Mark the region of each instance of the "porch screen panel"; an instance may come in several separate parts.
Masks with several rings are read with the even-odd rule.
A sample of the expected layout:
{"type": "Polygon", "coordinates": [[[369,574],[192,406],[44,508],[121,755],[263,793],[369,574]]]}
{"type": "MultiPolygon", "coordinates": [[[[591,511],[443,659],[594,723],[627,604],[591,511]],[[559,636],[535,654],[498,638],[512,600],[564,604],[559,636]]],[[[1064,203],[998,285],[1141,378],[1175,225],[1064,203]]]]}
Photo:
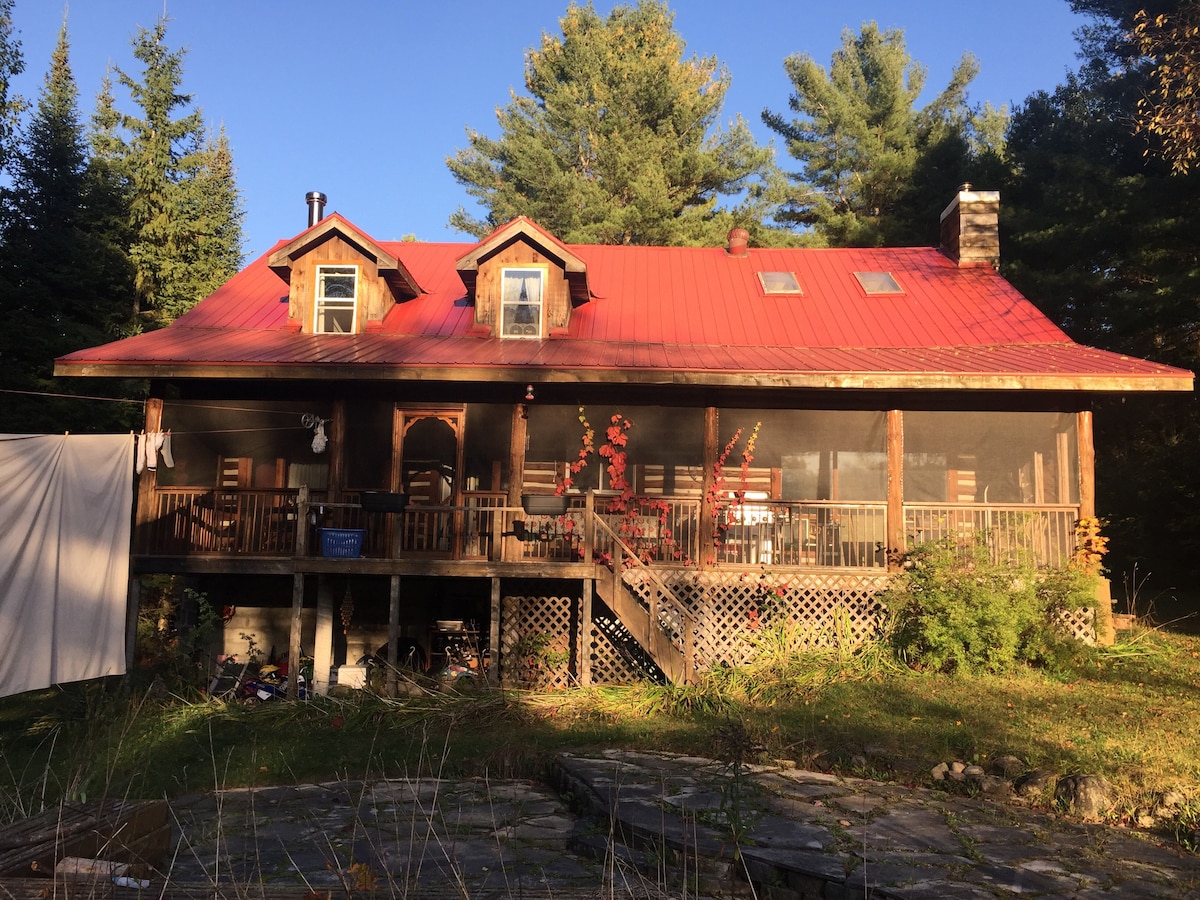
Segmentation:
{"type": "Polygon", "coordinates": [[[390,401],[348,400],[346,404],[346,436],[345,459],[347,486],[351,489],[390,489],[392,449],[393,416],[394,404],[390,401]]]}
{"type": "Polygon", "coordinates": [[[719,443],[721,450],[740,428],[743,434],[725,463],[727,481],[736,487],[746,441],[757,421],[761,424],[750,468],[755,483],[748,486],[751,490],[765,486],[769,479],[777,495],[771,498],[792,501],[885,502],[887,494],[886,415],[881,411],[720,409],[719,443]]]}
{"type": "Polygon", "coordinates": [[[237,400],[233,401],[170,401],[163,404],[162,429],[171,431],[174,468],[159,465],[156,482],[163,487],[213,487],[217,485],[222,460],[247,460],[242,469],[248,482],[236,486],[251,488],[297,487],[295,480],[300,477],[313,488],[324,488],[328,469],[328,450],[317,454],[313,449],[314,432],[300,421],[307,414],[329,420],[329,404],[298,401],[237,400]]]}
{"type": "Polygon", "coordinates": [[[1051,412],[904,411],[904,500],[919,503],[1075,504],[1079,502],[1078,445],[1075,414],[1051,412]]]}
{"type": "MultiPolygon", "coordinates": [[[[704,410],[697,408],[692,409],[651,406],[596,406],[585,407],[585,415],[595,432],[593,440],[597,452],[606,441],[606,431],[614,414],[631,423],[627,436],[627,476],[644,494],[700,494],[700,470],[703,466],[704,410]]],[[[532,479],[550,466],[558,478],[569,463],[579,458],[583,430],[578,406],[534,405],[529,408],[526,460],[526,479],[532,479]]],[[[609,487],[610,479],[606,471],[607,461],[593,452],[588,458],[586,467],[572,477],[573,487],[583,491],[609,487]]]]}
{"type": "Polygon", "coordinates": [[[465,417],[464,460],[463,486],[468,490],[500,490],[508,477],[510,442],[513,415],[511,404],[468,404],[465,417]]]}

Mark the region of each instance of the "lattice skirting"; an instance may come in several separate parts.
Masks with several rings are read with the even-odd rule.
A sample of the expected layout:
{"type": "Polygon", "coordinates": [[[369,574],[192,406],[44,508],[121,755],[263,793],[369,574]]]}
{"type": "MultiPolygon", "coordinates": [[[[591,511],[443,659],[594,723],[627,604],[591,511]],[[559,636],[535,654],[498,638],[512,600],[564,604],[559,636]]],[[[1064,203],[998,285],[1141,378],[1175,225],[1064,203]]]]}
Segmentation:
{"type": "MultiPolygon", "coordinates": [[[[698,671],[721,664],[741,665],[753,657],[755,633],[771,622],[787,621],[796,652],[817,647],[854,646],[876,635],[885,609],[874,597],[887,586],[884,574],[804,573],[750,575],[724,572],[662,571],[658,573],[695,618],[695,652],[698,671]]],[[[597,599],[593,604],[592,622],[579,629],[579,599],[568,597],[504,597],[501,608],[501,682],[507,686],[549,690],[579,683],[580,637],[589,660],[592,684],[619,684],[663,676],[612,613],[597,599]],[[527,651],[538,642],[548,642],[554,664],[531,659],[527,651]]],[[[1061,615],[1061,623],[1072,636],[1091,643],[1095,640],[1094,618],[1090,610],[1061,615]]],[[[626,585],[645,599],[650,593],[637,569],[625,574],[626,585]]]]}
{"type": "MultiPolygon", "coordinates": [[[[888,584],[883,574],[843,574],[803,573],[753,575],[722,572],[703,573],[680,571],[668,574],[663,578],[692,614],[697,622],[694,639],[698,670],[722,664],[740,665],[754,655],[752,640],[756,632],[769,622],[785,620],[797,626],[793,630],[795,650],[844,644],[856,645],[877,633],[882,607],[873,597],[888,584]]],[[[638,575],[635,570],[627,575],[627,582],[637,585],[638,575]]]]}
{"type": "Polygon", "coordinates": [[[571,662],[575,640],[578,600],[570,597],[542,597],[508,596],[501,600],[500,651],[500,681],[504,687],[544,690],[560,689],[575,684],[571,662]]]}

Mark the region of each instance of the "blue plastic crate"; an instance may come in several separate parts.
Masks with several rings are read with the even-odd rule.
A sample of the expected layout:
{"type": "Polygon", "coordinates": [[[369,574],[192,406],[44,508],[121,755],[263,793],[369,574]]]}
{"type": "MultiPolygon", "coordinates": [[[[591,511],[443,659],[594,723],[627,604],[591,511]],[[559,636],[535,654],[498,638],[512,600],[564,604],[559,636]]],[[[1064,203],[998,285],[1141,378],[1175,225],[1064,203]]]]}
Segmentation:
{"type": "Polygon", "coordinates": [[[363,529],[347,529],[319,528],[321,543],[321,552],[323,557],[332,558],[358,558],[361,554],[362,543],[365,532],[363,529]]]}

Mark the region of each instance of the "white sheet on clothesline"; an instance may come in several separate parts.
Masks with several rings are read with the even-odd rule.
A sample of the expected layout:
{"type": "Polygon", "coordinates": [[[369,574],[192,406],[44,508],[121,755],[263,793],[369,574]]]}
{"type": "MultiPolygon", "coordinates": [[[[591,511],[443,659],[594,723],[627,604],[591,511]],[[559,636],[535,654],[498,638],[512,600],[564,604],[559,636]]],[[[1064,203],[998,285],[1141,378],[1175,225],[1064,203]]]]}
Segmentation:
{"type": "Polygon", "coordinates": [[[0,636],[0,697],[57,684],[125,672],[125,642],[134,464],[134,435],[0,435],[0,636]]]}

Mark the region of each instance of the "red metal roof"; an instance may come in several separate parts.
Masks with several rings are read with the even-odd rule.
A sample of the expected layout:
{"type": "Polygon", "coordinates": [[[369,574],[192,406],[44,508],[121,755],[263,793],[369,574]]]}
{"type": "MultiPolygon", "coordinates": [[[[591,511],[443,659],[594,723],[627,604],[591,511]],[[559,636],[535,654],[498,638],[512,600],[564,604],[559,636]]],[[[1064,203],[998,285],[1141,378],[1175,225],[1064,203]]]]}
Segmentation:
{"type": "Polygon", "coordinates": [[[300,334],[287,328],[287,284],[266,265],[269,251],[169,327],[60,358],[59,374],[286,377],[290,369],[306,377],[479,379],[498,369],[521,380],[596,379],[617,368],[628,378],[654,383],[756,383],[813,387],[915,388],[957,386],[976,389],[1039,388],[1094,390],[1191,390],[1191,372],[1077,345],[989,266],[959,267],[936,249],[751,249],[747,257],[731,257],[724,249],[566,245],[586,265],[592,300],[574,309],[567,334],[539,340],[507,340],[470,333],[474,315],[454,264],[477,244],[378,242],[408,270],[425,292],[392,308],[379,331],[356,335],[300,334]],[[866,295],[854,275],[855,271],[890,272],[903,289],[901,294],[866,295]],[[757,272],[790,271],[798,278],[803,294],[763,294],[757,272]]]}

